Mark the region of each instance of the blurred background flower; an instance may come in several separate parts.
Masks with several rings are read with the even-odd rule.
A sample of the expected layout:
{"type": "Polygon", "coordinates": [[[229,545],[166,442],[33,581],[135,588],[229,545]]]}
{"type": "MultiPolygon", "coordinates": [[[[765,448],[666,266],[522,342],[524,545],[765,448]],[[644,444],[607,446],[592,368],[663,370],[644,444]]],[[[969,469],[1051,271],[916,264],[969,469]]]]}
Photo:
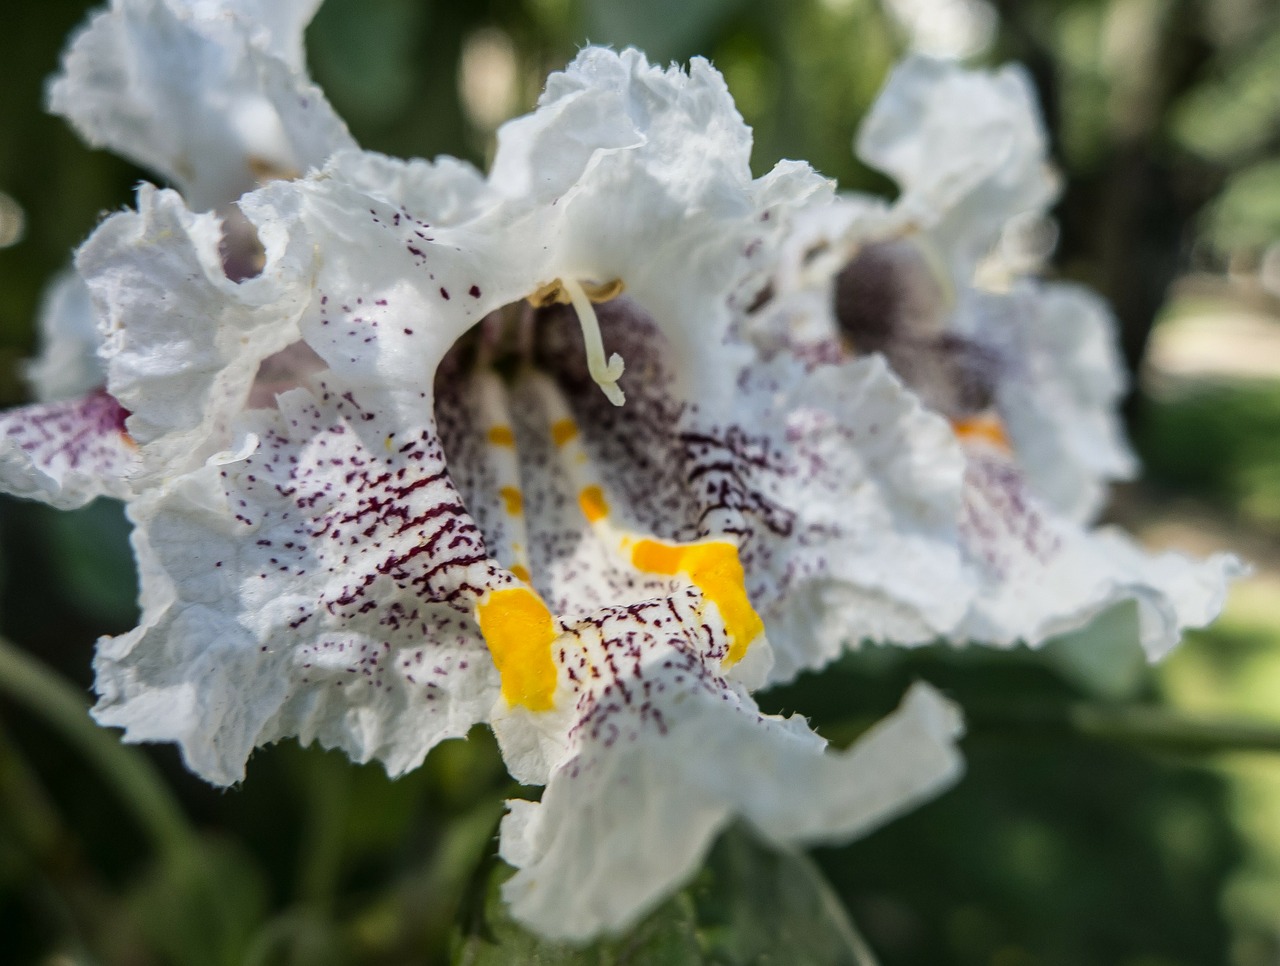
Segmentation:
{"type": "MultiPolygon", "coordinates": [[[[327,0],[307,35],[311,71],[363,146],[397,155],[488,157],[497,125],[531,106],[548,71],[563,66],[585,41],[642,46],[656,62],[706,54],[722,72],[756,138],[756,173],[783,157],[804,158],[848,188],[892,190],[852,157],[852,135],[894,59],[908,49],[978,64],[1023,61],[1037,85],[1066,189],[1052,220],[1014,226],[1001,244],[1005,263],[1020,268],[1049,259],[1053,274],[1093,285],[1114,303],[1137,387],[1127,414],[1147,475],[1116,495],[1111,514],[1156,546],[1237,550],[1257,567],[1219,622],[1151,671],[1136,647],[1109,646],[1133,634],[1126,609],[1041,652],[867,650],[763,698],[769,710],[803,712],[838,745],[889,710],[910,679],[927,676],[967,708],[969,775],[955,792],[861,842],[817,855],[832,890],[884,964],[1263,966],[1280,958],[1280,373],[1280,11],[1271,0],[483,0],[327,0]]],[[[126,631],[135,620],[133,570],[120,508],[104,501],[71,514],[0,500],[0,632],[21,647],[0,649],[0,934],[14,963],[518,962],[533,949],[485,900],[486,865],[507,780],[488,733],[437,748],[424,768],[392,784],[379,770],[289,743],[257,754],[243,787],[219,793],[186,773],[171,746],[125,749],[79,714],[96,635],[126,631]]],[[[14,0],[6,11],[0,138],[0,403],[23,401],[20,361],[33,353],[33,322],[43,287],[104,212],[129,204],[140,172],[106,153],[87,150],[61,121],[41,113],[44,81],[91,4],[78,0],[14,0]]],[[[836,962],[829,934],[774,897],[741,887],[772,861],[810,910],[833,898],[806,870],[729,837],[697,884],[619,946],[573,954],[538,947],[546,962],[836,962]]]]}

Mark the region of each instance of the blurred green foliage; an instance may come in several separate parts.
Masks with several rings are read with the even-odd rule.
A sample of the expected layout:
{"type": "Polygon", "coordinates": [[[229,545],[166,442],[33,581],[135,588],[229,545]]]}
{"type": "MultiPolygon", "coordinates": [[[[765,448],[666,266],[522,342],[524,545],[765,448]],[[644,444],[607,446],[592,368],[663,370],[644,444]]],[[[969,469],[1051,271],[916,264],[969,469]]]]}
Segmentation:
{"type": "Polygon", "coordinates": [[[1184,492],[1192,492],[1227,511],[1236,512],[1251,525],[1265,527],[1280,539],[1280,382],[1264,381],[1240,384],[1210,384],[1183,392],[1145,408],[1139,440],[1146,472],[1153,481],[1184,492]]]}
{"type": "MultiPolygon", "coordinates": [[[[513,925],[492,898],[503,873],[491,854],[502,798],[515,793],[487,732],[439,747],[419,771],[392,783],[380,770],[290,743],[258,752],[243,787],[217,792],[188,774],[169,746],[119,749],[183,818],[182,846],[161,844],[113,777],[120,761],[77,744],[29,697],[0,699],[0,940],[6,962],[54,964],[255,964],[603,962],[780,963],[858,961],[856,934],[805,860],[767,852],[738,833],[721,841],[701,877],[627,939],[582,954],[543,948],[513,925]]],[[[1275,672],[1280,620],[1266,609],[1202,635],[1157,679],[1135,653],[1111,647],[1133,616],[1122,612],[1044,653],[868,650],[764,698],[769,709],[804,712],[837,744],[851,740],[919,676],[945,687],[968,711],[968,776],[957,790],[857,844],[819,852],[818,863],[842,906],[886,966],[951,963],[978,966],[1263,966],[1279,957],[1273,894],[1280,879],[1280,835],[1265,833],[1267,810],[1280,800],[1273,776],[1080,734],[1068,712],[1077,705],[1173,699],[1224,706],[1275,672]]],[[[1003,0],[992,60],[1022,59],[1038,84],[1063,178],[1061,267],[1115,299],[1135,363],[1172,277],[1188,268],[1257,257],[1280,237],[1280,9],[1270,0],[1003,0]]],[[[849,188],[892,189],[849,152],[856,124],[907,38],[891,14],[875,0],[715,0],[637,4],[622,0],[327,0],[307,38],[313,72],[364,146],[400,155],[454,154],[484,163],[498,116],[529,108],[544,78],[587,40],[644,46],[657,61],[706,54],[720,67],[756,135],[758,171],[784,156],[805,158],[849,188]],[[482,47],[509,60],[510,90],[487,109],[458,97],[469,59],[482,47]]],[[[15,363],[33,350],[32,324],[43,284],[105,211],[128,204],[140,171],[82,145],[61,121],[40,113],[44,82],[86,0],[16,0],[6,7],[0,115],[0,188],[25,210],[25,238],[0,252],[0,403],[24,397],[15,363]]],[[[0,630],[76,690],[87,692],[94,637],[129,629],[136,614],[124,519],[113,504],[67,514],[0,500],[0,630]]],[[[1232,517],[1272,529],[1280,516],[1280,387],[1223,387],[1143,408],[1140,446],[1162,494],[1190,494],[1232,517]]]]}

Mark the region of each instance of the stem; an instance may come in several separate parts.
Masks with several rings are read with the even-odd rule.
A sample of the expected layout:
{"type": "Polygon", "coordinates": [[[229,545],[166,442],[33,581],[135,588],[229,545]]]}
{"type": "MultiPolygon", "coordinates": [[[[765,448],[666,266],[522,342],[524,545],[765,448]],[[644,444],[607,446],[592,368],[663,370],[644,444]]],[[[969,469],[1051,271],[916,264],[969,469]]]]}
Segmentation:
{"type": "Polygon", "coordinates": [[[121,744],[117,737],[92,721],[83,695],[54,672],[4,639],[0,638],[0,690],[42,719],[74,746],[96,767],[166,858],[180,861],[193,853],[195,834],[159,773],[144,755],[121,744]]]}
{"type": "Polygon", "coordinates": [[[308,767],[309,807],[307,826],[302,848],[298,888],[299,899],[316,914],[328,916],[332,907],[344,855],[346,823],[349,809],[352,774],[352,766],[328,753],[312,756],[305,762],[308,767]]]}
{"type": "Polygon", "coordinates": [[[1210,754],[1235,751],[1280,752],[1280,725],[1230,718],[1188,718],[1160,708],[1136,707],[1110,709],[1080,704],[1067,710],[1069,723],[1079,734],[1118,742],[1145,745],[1194,754],[1210,754]]]}
{"type": "Polygon", "coordinates": [[[966,715],[972,732],[1052,735],[1068,734],[1184,754],[1207,755],[1234,752],[1280,752],[1280,724],[1233,718],[1188,717],[1181,712],[1147,706],[1109,707],[1085,704],[1077,704],[1048,710],[1038,708],[972,709],[966,715]]]}

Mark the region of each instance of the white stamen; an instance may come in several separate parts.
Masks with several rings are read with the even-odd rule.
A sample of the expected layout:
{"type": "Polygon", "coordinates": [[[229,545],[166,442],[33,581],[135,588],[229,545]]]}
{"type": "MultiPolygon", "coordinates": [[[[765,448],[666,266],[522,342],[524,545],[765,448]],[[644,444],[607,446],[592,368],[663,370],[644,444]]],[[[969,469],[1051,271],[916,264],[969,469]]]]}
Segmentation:
{"type": "Polygon", "coordinates": [[[615,406],[623,405],[625,397],[617,382],[624,370],[624,363],[620,355],[615,352],[606,362],[604,348],[598,320],[591,302],[579,283],[571,279],[561,279],[560,283],[567,294],[578,317],[584,340],[589,372],[592,378],[615,406]]]}

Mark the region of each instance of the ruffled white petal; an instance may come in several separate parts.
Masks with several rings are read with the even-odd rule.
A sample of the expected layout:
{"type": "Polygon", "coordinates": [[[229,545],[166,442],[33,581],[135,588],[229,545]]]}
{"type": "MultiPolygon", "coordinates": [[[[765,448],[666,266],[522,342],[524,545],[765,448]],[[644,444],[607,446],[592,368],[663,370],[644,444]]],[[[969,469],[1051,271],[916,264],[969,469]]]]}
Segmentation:
{"type": "Polygon", "coordinates": [[[380,759],[394,776],[419,765],[431,746],[484,720],[497,695],[497,674],[471,617],[476,600],[488,587],[512,585],[515,579],[495,565],[451,483],[433,427],[429,394],[357,390],[327,378],[312,389],[298,388],[278,398],[278,408],[251,412],[236,428],[260,442],[225,456],[141,502],[135,512],[142,548],[144,624],[131,634],[99,642],[96,720],[126,729],[127,741],[177,741],[191,770],[220,785],[238,781],[252,748],[289,735],[341,749],[357,761],[380,759]]]}
{"type": "Polygon", "coordinates": [[[536,112],[502,127],[490,179],[496,190],[519,202],[507,224],[494,226],[515,248],[508,261],[525,262],[540,283],[559,277],[605,283],[620,278],[628,294],[657,321],[681,365],[682,392],[727,407],[732,405],[732,375],[749,357],[724,340],[730,322],[726,302],[730,288],[746,270],[746,256],[764,206],[777,201],[752,181],[749,164],[751,134],[734,107],[721,76],[705,60],[693,59],[688,70],[655,68],[637,51],[588,48],[563,72],[552,75],[536,112]]]}
{"type": "MultiPolygon", "coordinates": [[[[794,641],[851,640],[851,627],[867,637],[909,644],[930,639],[1035,644],[1086,622],[1120,600],[1139,601],[1143,646],[1153,659],[1174,646],[1183,629],[1211,620],[1238,565],[1226,556],[1199,563],[1175,557],[1153,558],[1121,540],[1083,528],[1099,508],[1110,480],[1130,476],[1135,468],[1115,411],[1125,385],[1111,317],[1099,300],[1074,286],[1021,282],[1001,294],[975,289],[972,269],[1010,216],[1048,203],[1054,184],[1044,165],[1044,140],[1026,79],[1015,69],[991,75],[916,58],[898,68],[863,129],[862,156],[897,178],[904,189],[894,206],[854,195],[792,211],[777,240],[775,270],[741,325],[763,352],[789,356],[821,373],[847,368],[850,354],[880,353],[919,401],[951,421],[967,455],[951,465],[952,500],[964,493],[957,548],[963,560],[936,558],[936,542],[904,547],[901,538],[916,492],[937,493],[917,479],[904,500],[878,563],[884,572],[920,592],[915,600],[869,580],[865,567],[845,581],[809,584],[789,612],[770,620],[779,678],[789,671],[794,641]],[[944,587],[951,611],[926,613],[919,597],[944,587]]],[[[873,415],[867,407],[845,412],[843,426],[856,431],[873,415]]],[[[822,663],[820,650],[803,651],[797,667],[822,663]]],[[[899,439],[924,438],[904,425],[899,439]]]]}
{"type": "Polygon", "coordinates": [[[785,442],[787,472],[766,478],[769,498],[795,513],[790,533],[766,533],[756,556],[750,543],[743,554],[756,600],[769,626],[775,655],[772,681],[788,680],[802,670],[819,668],[861,640],[893,640],[904,644],[928,642],[954,626],[968,608],[971,593],[956,535],[964,461],[950,428],[903,387],[879,356],[805,369],[797,360],[781,356],[753,370],[747,387],[752,395],[771,402],[785,442]]]}
{"type": "Polygon", "coordinates": [[[1229,581],[1245,573],[1241,563],[1231,555],[1217,554],[1202,562],[1175,553],[1147,554],[1130,538],[1109,528],[1090,531],[1048,509],[1030,492],[1018,468],[1005,456],[976,445],[969,447],[963,536],[979,591],[971,611],[953,638],[1007,646],[1019,640],[1034,646],[1052,637],[1079,628],[1120,602],[1134,600],[1138,607],[1140,641],[1149,661],[1161,659],[1179,642],[1184,629],[1204,626],[1222,610],[1229,581]]]}
{"type": "Polygon", "coordinates": [[[97,353],[101,340],[89,291],[77,272],[69,270],[58,275],[46,288],[37,322],[40,344],[38,356],[26,364],[24,373],[38,400],[48,402],[70,399],[84,394],[105,385],[105,371],[97,353]]]}
{"type": "Polygon", "coordinates": [[[927,685],[915,685],[899,709],[846,751],[830,753],[799,717],[785,719],[760,715],[749,699],[698,678],[684,661],[673,661],[659,648],[637,672],[652,689],[648,719],[614,699],[612,711],[587,724],[578,752],[555,771],[539,803],[512,801],[501,829],[501,855],[520,870],[503,888],[515,916],[544,935],[578,941],[626,928],[694,874],[717,833],[736,817],[742,817],[767,839],[777,843],[844,841],[862,834],[946,788],[959,777],[961,764],[954,744],[962,729],[955,709],[927,685]]]}
{"type": "Polygon", "coordinates": [[[64,509],[79,507],[99,496],[126,497],[130,491],[128,481],[137,463],[136,447],[123,431],[125,413],[117,401],[100,389],[74,399],[22,407],[0,414],[0,489],[15,496],[39,500],[64,509]]]}
{"type": "Polygon", "coordinates": [[[109,392],[129,411],[128,430],[141,448],[147,479],[173,476],[229,445],[229,422],[246,404],[260,363],[298,339],[297,319],[306,305],[312,252],[302,240],[286,235],[282,223],[264,221],[250,196],[241,205],[256,225],[267,255],[261,274],[237,283],[226,276],[220,252],[221,222],[214,214],[192,214],[176,192],[141,186],[137,212],[122,212],[106,220],[77,254],[77,266],[94,296],[103,333],[109,392]]]}
{"type": "Polygon", "coordinates": [[[693,58],[688,69],[651,66],[641,52],[631,47],[619,53],[601,47],[588,47],[563,71],[551,74],[535,112],[500,127],[491,177],[495,186],[506,194],[546,203],[574,188],[593,165],[609,165],[608,156],[617,154],[627,158],[627,165],[648,165],[671,192],[687,200],[722,196],[737,204],[735,194],[751,181],[749,162],[752,135],[735,107],[721,75],[704,58],[693,58]]]}
{"type": "Polygon", "coordinates": [[[110,149],[160,175],[182,190],[194,209],[203,210],[225,205],[267,178],[298,175],[321,164],[335,150],[352,145],[351,138],[318,89],[299,71],[299,37],[285,37],[285,31],[299,31],[308,17],[307,4],[286,3],[262,20],[245,16],[246,4],[188,4],[170,0],[115,0],[109,8],[93,16],[67,49],[62,71],[49,88],[50,110],[67,118],[90,144],[110,149]],[[208,7],[238,7],[239,14],[208,16],[208,7]],[[275,56],[269,49],[289,52],[292,63],[275,56]]]}
{"type": "Polygon", "coordinates": [[[1118,348],[1116,322],[1101,298],[1080,286],[1050,283],[1033,286],[1027,282],[1015,289],[1003,307],[990,299],[990,310],[981,314],[981,337],[1000,347],[1011,361],[1010,372],[996,384],[996,404],[1029,486],[1050,508],[1074,521],[1091,521],[1104,502],[1108,482],[1134,476],[1137,463],[1124,437],[1117,409],[1128,381],[1118,348]]]}
{"type": "Polygon", "coordinates": [[[1031,82],[1021,67],[1011,64],[991,73],[967,70],[950,62],[912,56],[895,68],[860,129],[855,147],[861,159],[892,176],[903,189],[897,211],[903,222],[923,226],[954,263],[958,282],[967,283],[978,260],[990,250],[1004,224],[1015,215],[1047,206],[1057,193],[1057,179],[1046,162],[1046,140],[1031,82]]]}
{"type": "Polygon", "coordinates": [[[449,158],[435,164],[399,161],[368,153],[340,152],[319,177],[269,184],[241,202],[263,231],[268,227],[304,238],[317,256],[300,298],[300,335],[331,369],[364,386],[430,387],[435,369],[454,342],[488,312],[531,293],[534,287],[517,265],[509,267],[492,256],[506,243],[475,226],[476,212],[488,209],[493,196],[469,167],[449,158]]]}
{"type": "Polygon", "coordinates": [[[237,19],[254,33],[254,39],[268,51],[299,72],[305,69],[305,55],[303,47],[303,33],[323,0],[202,0],[169,0],[170,5],[180,11],[188,8],[196,17],[204,20],[237,19]]]}
{"type": "Polygon", "coordinates": [[[370,151],[345,150],[335,153],[328,175],[385,203],[397,205],[429,224],[455,225],[464,222],[485,210],[493,201],[484,175],[471,164],[444,155],[430,161],[419,159],[402,160],[370,151]]]}

